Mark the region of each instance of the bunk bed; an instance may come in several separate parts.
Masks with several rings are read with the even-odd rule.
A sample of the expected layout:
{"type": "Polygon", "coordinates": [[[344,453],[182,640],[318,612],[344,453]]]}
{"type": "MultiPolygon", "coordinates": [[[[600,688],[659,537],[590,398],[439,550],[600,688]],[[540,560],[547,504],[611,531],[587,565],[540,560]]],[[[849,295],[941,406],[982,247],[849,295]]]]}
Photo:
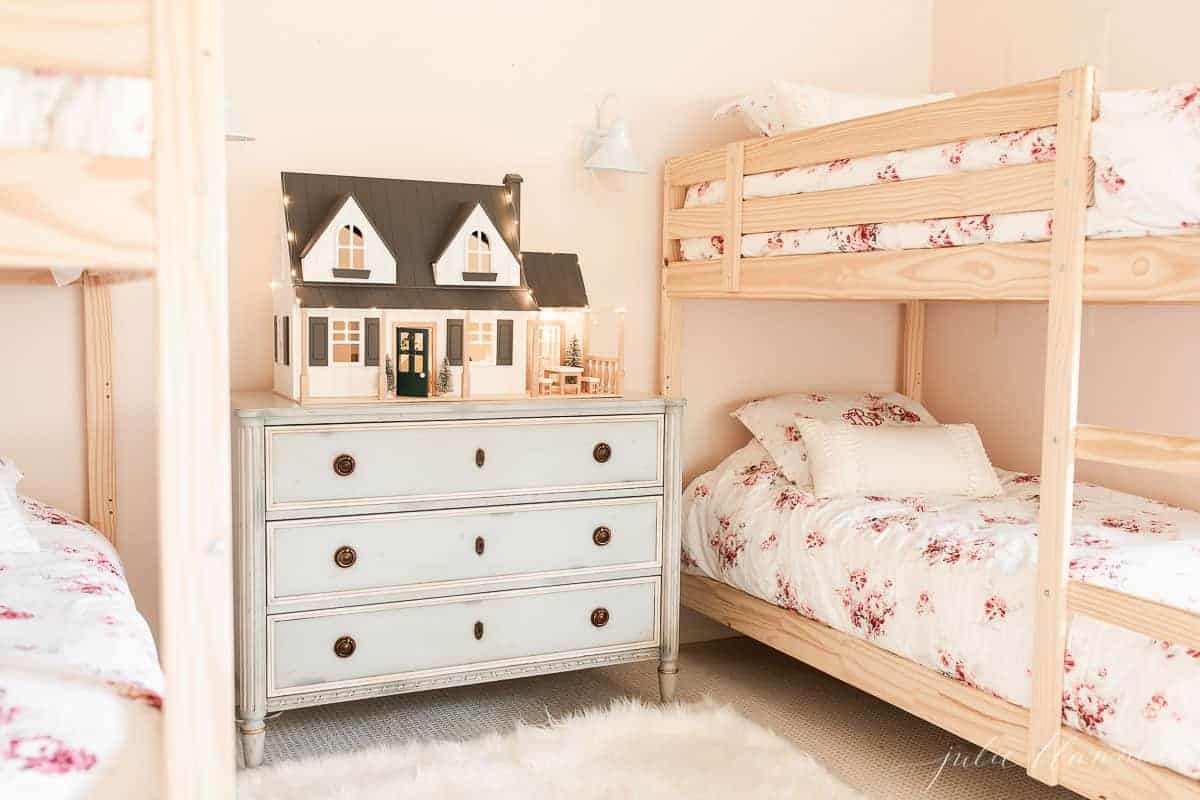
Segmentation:
{"type": "MultiPolygon", "coordinates": [[[[1094,200],[1090,145],[1098,98],[1093,70],[1085,65],[1053,78],[673,158],[664,169],[663,248],[660,330],[660,384],[666,397],[681,396],[680,363],[685,302],[690,299],[756,299],[896,301],[905,304],[902,387],[909,398],[921,399],[925,301],[1048,302],[1049,314],[1041,470],[1037,505],[1027,507],[1037,548],[1030,565],[1031,685],[1027,707],[978,686],[950,667],[930,668],[805,615],[791,593],[764,600],[691,568],[681,581],[681,603],[1025,767],[1039,782],[1064,785],[1090,798],[1197,796],[1200,780],[1134,757],[1064,723],[1064,662],[1068,630],[1083,622],[1122,629],[1158,646],[1200,653],[1200,610],[1145,599],[1096,581],[1068,580],[1075,489],[1074,461],[1084,459],[1200,476],[1200,441],[1076,423],[1082,303],[1200,303],[1200,238],[1185,231],[1173,235],[1088,239],[1087,217],[1094,200]],[[1039,163],[776,196],[744,197],[748,177],[1048,127],[1056,127],[1056,157],[1039,163]],[[744,256],[743,235],[1047,211],[1054,215],[1049,241],[1010,241],[932,248],[744,256]],[[685,260],[679,242],[716,237],[724,244],[716,258],[685,260]],[[688,205],[689,186],[723,180],[722,203],[688,205]]],[[[751,446],[708,475],[712,483],[760,462],[751,446]]]]}
{"type": "MultiPolygon", "coordinates": [[[[0,771],[0,794],[104,797],[229,798],[233,797],[232,626],[230,470],[221,25],[219,0],[0,0],[0,80],[5,82],[0,171],[0,284],[34,284],[83,293],[88,517],[91,527],[27,500],[27,512],[47,525],[37,536],[45,546],[24,560],[8,559],[14,583],[57,576],[78,584],[86,602],[69,610],[76,620],[98,614],[99,624],[124,625],[129,637],[95,661],[97,648],[80,648],[81,640],[105,635],[60,629],[42,631],[45,661],[33,672],[15,673],[32,662],[16,660],[0,676],[8,687],[36,690],[49,706],[26,710],[52,720],[72,719],[77,733],[98,737],[136,713],[145,723],[127,749],[109,754],[124,761],[119,782],[111,765],[98,783],[54,781],[89,760],[87,754],[31,748],[18,776],[0,771]],[[161,677],[143,623],[136,616],[114,549],[118,515],[110,285],[129,280],[153,280],[156,300],[137,321],[157,335],[157,445],[161,677]],[[114,146],[110,100],[130,92],[152,98],[152,148],[114,146]],[[64,76],[87,102],[35,108],[46,87],[21,90],[49,76],[64,76]],[[100,676],[114,690],[108,705],[92,696],[82,705],[79,680],[100,676]],[[136,652],[135,667],[115,663],[119,654],[136,652]]],[[[13,724],[23,709],[3,706],[0,717],[13,724]]]]}

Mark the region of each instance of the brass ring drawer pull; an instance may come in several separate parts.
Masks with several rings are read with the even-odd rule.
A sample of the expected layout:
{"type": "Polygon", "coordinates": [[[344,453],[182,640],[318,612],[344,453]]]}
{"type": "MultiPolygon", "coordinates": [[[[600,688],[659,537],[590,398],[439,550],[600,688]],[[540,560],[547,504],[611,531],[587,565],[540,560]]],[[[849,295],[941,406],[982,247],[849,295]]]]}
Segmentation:
{"type": "Polygon", "coordinates": [[[596,546],[605,546],[611,541],[612,533],[610,528],[606,526],[599,526],[593,531],[592,540],[596,546]]]}
{"type": "Polygon", "coordinates": [[[598,628],[603,627],[609,622],[610,616],[609,612],[606,608],[601,607],[594,609],[591,613],[590,620],[592,625],[598,628]]]}
{"type": "Polygon", "coordinates": [[[475,553],[480,556],[484,554],[486,547],[485,539],[481,536],[475,537],[474,547],[475,553]]]}
{"type": "Polygon", "coordinates": [[[337,566],[341,568],[350,568],[357,562],[357,554],[355,548],[348,546],[341,546],[334,553],[334,561],[337,566]]]}
{"type": "Polygon", "coordinates": [[[485,464],[486,456],[485,450],[481,448],[477,448],[475,452],[475,463],[478,468],[482,468],[485,464]]]}
{"type": "Polygon", "coordinates": [[[602,442],[595,445],[593,449],[593,457],[596,462],[601,463],[607,462],[611,457],[612,453],[612,449],[610,445],[604,442],[602,442]]]}
{"type": "Polygon", "coordinates": [[[482,621],[476,621],[474,624],[474,638],[477,640],[482,640],[484,633],[484,625],[482,621]]]}
{"type": "Polygon", "coordinates": [[[354,472],[356,466],[356,462],[353,456],[344,453],[335,457],[332,464],[335,474],[341,477],[346,477],[350,475],[354,472]]]}
{"type": "Polygon", "coordinates": [[[356,642],[354,638],[350,636],[341,636],[335,641],[333,649],[336,655],[340,658],[348,658],[353,655],[356,650],[356,642]]]}

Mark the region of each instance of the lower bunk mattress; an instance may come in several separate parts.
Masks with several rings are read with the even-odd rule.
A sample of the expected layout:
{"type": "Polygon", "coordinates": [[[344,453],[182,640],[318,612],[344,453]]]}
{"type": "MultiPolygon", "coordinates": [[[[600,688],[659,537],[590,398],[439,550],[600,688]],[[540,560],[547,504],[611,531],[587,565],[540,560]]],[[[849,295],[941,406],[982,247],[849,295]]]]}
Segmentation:
{"type": "Polygon", "coordinates": [[[0,552],[0,797],[51,800],[83,798],[160,798],[162,674],[150,629],[136,609],[115,550],[103,536],[84,523],[36,501],[24,499],[30,532],[39,544],[38,553],[0,552]]]}
{"type": "MultiPolygon", "coordinates": [[[[1093,125],[1091,151],[1096,166],[1094,184],[1095,205],[1088,210],[1087,235],[1098,239],[1200,232],[1200,84],[1189,83],[1158,90],[1107,92],[1100,95],[1100,116],[1093,125]]],[[[1056,129],[1052,126],[916,149],[745,176],[743,188],[744,199],[775,197],[1050,161],[1056,157],[1056,129]]],[[[880,224],[870,223],[843,227],[763,232],[744,235],[739,248],[743,257],[936,248],[978,244],[1049,240],[1053,229],[1053,214],[1047,210],[880,224]]],[[[719,236],[681,239],[680,254],[685,261],[718,258],[729,245],[719,236]]],[[[728,190],[723,179],[689,186],[684,207],[723,204],[728,190]]]]}
{"type": "MultiPolygon", "coordinates": [[[[962,497],[882,497],[819,499],[787,480],[758,441],[753,441],[695,480],[684,494],[683,571],[712,578],[1021,706],[1030,706],[1034,584],[1037,549],[1038,477],[999,470],[1004,493],[984,501],[962,497]]],[[[1200,779],[1200,652],[1079,616],[1071,624],[1065,661],[1064,723],[1134,756],[1200,779]]],[[[1076,486],[1070,577],[1200,613],[1200,514],[1082,482],[1076,486]]]]}

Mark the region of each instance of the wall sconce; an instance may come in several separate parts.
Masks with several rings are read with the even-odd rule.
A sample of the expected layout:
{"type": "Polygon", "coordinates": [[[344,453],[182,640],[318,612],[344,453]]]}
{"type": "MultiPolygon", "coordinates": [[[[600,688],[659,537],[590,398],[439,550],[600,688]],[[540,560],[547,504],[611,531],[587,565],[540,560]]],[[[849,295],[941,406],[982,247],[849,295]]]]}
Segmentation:
{"type": "Polygon", "coordinates": [[[645,173],[646,169],[634,153],[625,117],[617,116],[606,126],[603,121],[603,110],[608,101],[617,99],[614,94],[608,94],[597,107],[596,126],[588,135],[585,144],[585,167],[592,170],[605,170],[638,173],[645,173]]]}
{"type": "Polygon", "coordinates": [[[236,111],[228,94],[225,95],[224,116],[225,140],[233,142],[246,142],[255,141],[255,137],[248,133],[240,116],[236,111]]]}

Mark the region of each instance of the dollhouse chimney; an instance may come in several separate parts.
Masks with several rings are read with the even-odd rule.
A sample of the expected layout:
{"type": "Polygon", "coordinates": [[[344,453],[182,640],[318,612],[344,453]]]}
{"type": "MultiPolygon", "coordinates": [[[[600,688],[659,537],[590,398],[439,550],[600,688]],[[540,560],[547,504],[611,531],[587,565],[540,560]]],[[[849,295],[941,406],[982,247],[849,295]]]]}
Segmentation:
{"type": "Polygon", "coordinates": [[[508,191],[513,210],[513,217],[517,224],[516,236],[517,252],[520,253],[521,187],[523,180],[521,175],[514,173],[504,175],[503,184],[508,191]]]}

